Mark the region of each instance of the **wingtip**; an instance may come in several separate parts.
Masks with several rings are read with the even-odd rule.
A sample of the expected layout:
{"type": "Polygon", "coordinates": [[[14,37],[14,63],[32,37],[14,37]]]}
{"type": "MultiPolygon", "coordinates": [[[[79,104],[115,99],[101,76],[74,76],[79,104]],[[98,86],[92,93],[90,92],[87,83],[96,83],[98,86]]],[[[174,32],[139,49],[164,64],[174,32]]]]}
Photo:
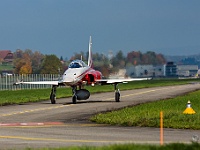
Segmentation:
{"type": "Polygon", "coordinates": [[[15,86],[21,84],[21,82],[16,82],[12,84],[15,86]]]}
{"type": "Polygon", "coordinates": [[[23,80],[20,81],[18,78],[17,82],[13,83],[13,85],[18,85],[23,83],[23,80]]]}

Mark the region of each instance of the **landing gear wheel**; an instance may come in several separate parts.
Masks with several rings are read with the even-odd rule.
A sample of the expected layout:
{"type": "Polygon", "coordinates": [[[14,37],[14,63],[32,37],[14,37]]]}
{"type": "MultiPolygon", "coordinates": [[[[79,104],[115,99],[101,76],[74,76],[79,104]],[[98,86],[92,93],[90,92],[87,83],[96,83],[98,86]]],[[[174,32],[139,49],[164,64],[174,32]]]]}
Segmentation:
{"type": "Polygon", "coordinates": [[[56,98],[55,94],[51,94],[50,96],[51,104],[55,104],[56,102],[56,98]]]}
{"type": "Polygon", "coordinates": [[[52,87],[50,96],[51,104],[55,104],[56,102],[56,90],[57,86],[53,85],[52,87]]]}
{"type": "Polygon", "coordinates": [[[120,102],[120,91],[118,87],[118,84],[116,83],[114,84],[115,94],[115,100],[116,102],[120,102]]]}
{"type": "Polygon", "coordinates": [[[75,104],[77,103],[77,96],[75,94],[72,98],[72,103],[75,104]]]}
{"type": "Polygon", "coordinates": [[[120,102],[120,93],[119,92],[115,92],[115,100],[116,102],[120,102]]]}

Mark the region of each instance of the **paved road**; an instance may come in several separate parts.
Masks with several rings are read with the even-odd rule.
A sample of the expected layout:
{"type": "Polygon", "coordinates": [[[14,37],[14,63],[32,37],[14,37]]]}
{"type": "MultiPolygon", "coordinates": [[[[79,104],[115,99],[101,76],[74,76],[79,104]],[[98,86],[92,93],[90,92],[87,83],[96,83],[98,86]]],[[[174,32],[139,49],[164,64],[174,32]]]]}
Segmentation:
{"type": "MultiPolygon", "coordinates": [[[[29,103],[21,105],[4,106],[0,108],[0,148],[6,148],[47,147],[58,147],[76,145],[101,145],[117,143],[159,143],[160,135],[160,130],[157,128],[125,127],[102,125],[95,124],[88,121],[89,117],[96,113],[120,108],[132,105],[170,98],[200,89],[200,84],[187,84],[189,85],[175,86],[161,87],[141,89],[125,91],[121,91],[121,102],[119,103],[114,102],[114,93],[103,93],[91,95],[90,99],[86,101],[81,101],[74,105],[71,102],[71,98],[59,99],[55,105],[50,104],[50,102],[46,101],[35,103],[29,103]]],[[[164,129],[164,143],[175,142],[191,142],[193,134],[200,136],[200,131],[190,130],[186,130],[164,129]]]]}

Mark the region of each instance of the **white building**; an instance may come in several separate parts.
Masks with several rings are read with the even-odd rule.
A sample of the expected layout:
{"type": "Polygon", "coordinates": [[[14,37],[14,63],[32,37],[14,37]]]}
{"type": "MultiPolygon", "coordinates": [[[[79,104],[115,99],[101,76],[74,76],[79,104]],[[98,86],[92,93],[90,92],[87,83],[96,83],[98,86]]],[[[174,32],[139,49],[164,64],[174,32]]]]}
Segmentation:
{"type": "Polygon", "coordinates": [[[130,66],[126,68],[126,75],[130,77],[149,77],[149,76],[153,77],[157,77],[172,76],[173,74],[174,78],[176,76],[195,76],[197,74],[198,70],[198,65],[176,65],[172,64],[174,65],[159,65],[155,66],[151,65],[144,65],[130,66]],[[171,69],[171,73],[170,75],[170,71],[171,69]]]}
{"type": "Polygon", "coordinates": [[[177,65],[177,75],[180,76],[186,76],[184,77],[195,76],[197,74],[198,70],[198,65],[177,65]]]}
{"type": "Polygon", "coordinates": [[[157,76],[163,76],[164,70],[163,65],[154,66],[152,65],[139,65],[135,66],[131,66],[126,68],[126,74],[131,77],[142,77],[157,76]]]}

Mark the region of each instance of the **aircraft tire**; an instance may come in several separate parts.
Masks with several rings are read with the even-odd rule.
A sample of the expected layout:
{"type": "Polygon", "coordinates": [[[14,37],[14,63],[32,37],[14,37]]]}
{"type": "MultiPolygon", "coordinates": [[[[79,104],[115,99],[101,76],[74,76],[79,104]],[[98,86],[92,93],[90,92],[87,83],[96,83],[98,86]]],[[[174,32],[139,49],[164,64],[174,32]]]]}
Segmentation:
{"type": "Polygon", "coordinates": [[[72,103],[75,104],[77,103],[77,96],[75,94],[72,98],[72,103]]]}
{"type": "Polygon", "coordinates": [[[120,93],[119,92],[115,92],[115,100],[116,102],[120,102],[120,93]]]}
{"type": "Polygon", "coordinates": [[[50,96],[51,104],[55,104],[56,102],[56,98],[55,94],[51,94],[50,96]]]}

